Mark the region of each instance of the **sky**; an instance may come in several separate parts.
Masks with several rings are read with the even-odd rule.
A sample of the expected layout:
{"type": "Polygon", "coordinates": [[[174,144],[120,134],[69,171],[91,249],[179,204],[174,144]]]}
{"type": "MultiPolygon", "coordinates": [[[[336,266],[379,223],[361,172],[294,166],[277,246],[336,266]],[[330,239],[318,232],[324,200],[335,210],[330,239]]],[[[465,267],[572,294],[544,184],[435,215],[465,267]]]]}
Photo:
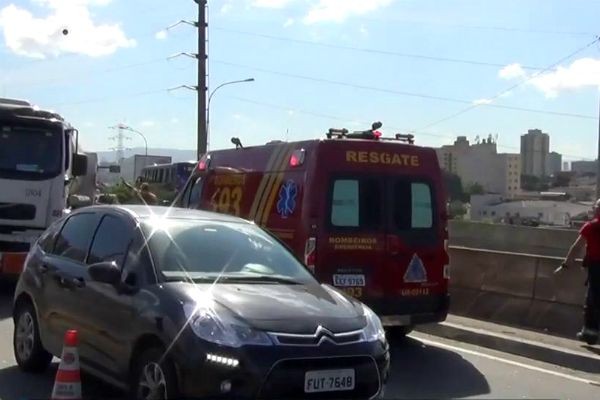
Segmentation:
{"type": "MultiPolygon", "coordinates": [[[[270,140],[294,140],[323,137],[330,127],[366,130],[374,120],[383,122],[382,134],[414,133],[417,145],[432,146],[450,145],[458,134],[473,139],[497,134],[499,152],[519,153],[520,136],[534,127],[550,134],[550,149],[564,154],[566,160],[594,159],[597,151],[600,74],[600,46],[597,41],[600,0],[209,0],[208,55],[209,91],[224,82],[252,78],[256,81],[225,86],[215,93],[210,106],[210,150],[231,147],[230,137],[239,137],[245,145],[263,144],[270,140]]],[[[90,150],[106,150],[115,146],[113,126],[121,122],[145,134],[149,147],[196,149],[197,92],[177,86],[197,84],[196,60],[185,56],[168,58],[180,52],[197,52],[197,29],[185,23],[165,29],[179,20],[195,21],[198,10],[194,0],[0,0],[0,97],[20,98],[59,112],[80,130],[83,144],[90,150]]],[[[128,147],[144,146],[141,137],[133,135],[125,142],[128,147]]]]}

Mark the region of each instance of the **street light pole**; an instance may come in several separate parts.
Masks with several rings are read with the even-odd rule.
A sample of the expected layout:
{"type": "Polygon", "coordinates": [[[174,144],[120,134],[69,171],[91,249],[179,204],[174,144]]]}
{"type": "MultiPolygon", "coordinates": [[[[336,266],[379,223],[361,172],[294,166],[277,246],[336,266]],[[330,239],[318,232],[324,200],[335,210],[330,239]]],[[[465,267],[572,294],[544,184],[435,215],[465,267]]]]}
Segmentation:
{"type": "Polygon", "coordinates": [[[206,121],[207,143],[207,150],[208,146],[210,137],[210,106],[213,95],[221,88],[228,85],[250,82],[256,81],[254,78],[247,78],[247,79],[231,81],[223,83],[217,86],[210,94],[208,98],[206,113],[206,121]]]}
{"type": "Polygon", "coordinates": [[[128,126],[123,126],[123,128],[129,131],[136,133],[142,137],[144,141],[145,145],[145,156],[147,160],[148,152],[148,145],[147,140],[144,134],[128,126]]]}

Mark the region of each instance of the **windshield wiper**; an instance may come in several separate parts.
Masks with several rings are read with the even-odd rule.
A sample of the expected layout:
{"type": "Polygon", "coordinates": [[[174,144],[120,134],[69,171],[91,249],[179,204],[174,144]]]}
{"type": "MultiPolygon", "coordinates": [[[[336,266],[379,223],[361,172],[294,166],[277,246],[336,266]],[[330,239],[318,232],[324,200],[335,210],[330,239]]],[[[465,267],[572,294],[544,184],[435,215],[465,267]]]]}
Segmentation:
{"type": "Polygon", "coordinates": [[[217,277],[205,276],[199,276],[179,275],[173,275],[169,276],[166,276],[166,282],[178,282],[199,283],[213,283],[217,277]]]}
{"type": "Polygon", "coordinates": [[[224,275],[218,278],[219,282],[235,283],[236,282],[249,283],[247,282],[256,283],[277,283],[293,285],[300,285],[304,282],[300,282],[291,278],[278,275],[271,275],[253,274],[251,275],[224,275]]]}

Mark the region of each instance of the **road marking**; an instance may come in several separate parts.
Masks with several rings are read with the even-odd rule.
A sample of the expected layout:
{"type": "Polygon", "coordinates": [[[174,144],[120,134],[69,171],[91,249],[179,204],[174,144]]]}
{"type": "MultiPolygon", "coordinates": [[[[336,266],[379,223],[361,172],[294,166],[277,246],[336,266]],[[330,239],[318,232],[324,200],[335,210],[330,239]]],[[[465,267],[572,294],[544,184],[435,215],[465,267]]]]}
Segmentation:
{"type": "Polygon", "coordinates": [[[425,344],[435,347],[443,348],[445,349],[468,354],[511,365],[535,371],[552,375],[577,382],[584,383],[596,386],[600,386],[600,382],[578,377],[576,376],[546,369],[503,358],[480,352],[446,344],[422,338],[423,337],[414,336],[414,338],[425,344]]]}

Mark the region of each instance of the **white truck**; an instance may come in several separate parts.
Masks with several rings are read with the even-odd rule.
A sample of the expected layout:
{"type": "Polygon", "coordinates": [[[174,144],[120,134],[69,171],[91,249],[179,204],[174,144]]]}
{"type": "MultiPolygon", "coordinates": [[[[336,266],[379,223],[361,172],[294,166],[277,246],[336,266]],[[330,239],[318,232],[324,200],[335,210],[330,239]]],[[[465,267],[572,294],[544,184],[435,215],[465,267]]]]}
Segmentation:
{"type": "Polygon", "coordinates": [[[78,131],[68,123],[58,114],[51,111],[42,110],[26,101],[0,98],[0,279],[16,277],[20,272],[25,258],[30,247],[47,227],[57,219],[68,213],[70,209],[91,204],[94,198],[96,188],[95,181],[97,157],[93,154],[84,154],[79,146],[78,131]]]}

